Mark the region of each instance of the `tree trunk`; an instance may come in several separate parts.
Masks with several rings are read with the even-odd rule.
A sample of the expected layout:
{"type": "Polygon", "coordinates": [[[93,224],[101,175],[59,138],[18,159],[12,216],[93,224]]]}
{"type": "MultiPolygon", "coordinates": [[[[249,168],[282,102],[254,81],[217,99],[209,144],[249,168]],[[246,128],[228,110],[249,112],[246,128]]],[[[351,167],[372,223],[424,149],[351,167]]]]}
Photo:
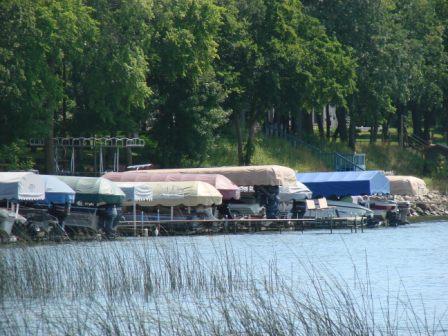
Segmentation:
{"type": "Polygon", "coordinates": [[[303,123],[303,113],[299,108],[296,113],[296,133],[301,139],[303,136],[303,128],[304,130],[303,123]]]}
{"type": "Polygon", "coordinates": [[[423,138],[428,141],[431,140],[430,129],[431,131],[431,113],[429,110],[426,114],[425,112],[423,123],[423,138]]]}
{"type": "Polygon", "coordinates": [[[372,123],[370,131],[370,142],[371,144],[375,144],[377,140],[378,134],[378,124],[376,120],[372,123]]]}
{"type": "Polygon", "coordinates": [[[323,115],[319,113],[315,115],[317,116],[316,117],[318,126],[319,134],[320,138],[324,138],[325,136],[323,121],[323,115]]]}
{"type": "Polygon", "coordinates": [[[250,124],[250,128],[249,128],[247,141],[245,147],[245,152],[244,165],[250,165],[255,150],[254,139],[255,135],[256,119],[250,124]]]}
{"type": "Polygon", "coordinates": [[[397,140],[401,148],[402,147],[404,146],[404,136],[403,132],[404,116],[404,112],[403,105],[400,103],[398,103],[397,106],[397,114],[396,112],[397,118],[397,135],[398,139],[397,140]]]}
{"type": "Polygon", "coordinates": [[[326,136],[328,140],[330,139],[331,135],[331,126],[330,109],[330,105],[326,105],[325,111],[326,123],[326,136]]]}
{"type": "Polygon", "coordinates": [[[387,120],[383,122],[382,127],[382,142],[388,142],[390,140],[389,127],[389,120],[387,120]]]}
{"type": "Polygon", "coordinates": [[[350,148],[354,151],[355,150],[356,140],[356,123],[355,123],[353,115],[351,115],[350,120],[349,129],[348,144],[350,148]]]}
{"type": "Polygon", "coordinates": [[[338,123],[337,130],[340,137],[341,141],[346,142],[347,142],[348,138],[347,126],[346,117],[346,109],[342,107],[337,107],[336,110],[336,114],[338,123]]]}
{"type": "Polygon", "coordinates": [[[307,135],[311,135],[314,134],[313,119],[313,117],[312,112],[304,112],[304,131],[307,135]]]}
{"type": "Polygon", "coordinates": [[[416,105],[417,104],[411,104],[410,107],[412,113],[413,133],[416,136],[421,137],[422,133],[421,128],[422,130],[421,120],[421,116],[416,105]]]}
{"type": "Polygon", "coordinates": [[[48,135],[45,141],[45,154],[46,170],[47,174],[55,174],[56,172],[54,158],[54,145],[53,141],[54,135],[54,114],[52,113],[49,121],[50,125],[48,135]]]}
{"type": "Polygon", "coordinates": [[[238,164],[240,165],[244,165],[244,164],[243,141],[241,131],[240,119],[241,115],[240,114],[236,114],[235,116],[234,114],[234,122],[235,130],[237,138],[237,146],[238,164]]]}

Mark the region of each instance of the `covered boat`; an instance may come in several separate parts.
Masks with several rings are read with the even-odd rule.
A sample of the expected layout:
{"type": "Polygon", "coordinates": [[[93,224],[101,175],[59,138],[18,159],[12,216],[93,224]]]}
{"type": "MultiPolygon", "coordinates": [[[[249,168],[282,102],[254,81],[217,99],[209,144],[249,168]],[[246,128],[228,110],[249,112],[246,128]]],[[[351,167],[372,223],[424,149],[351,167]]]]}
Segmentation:
{"type": "Polygon", "coordinates": [[[309,188],[302,183],[298,181],[296,181],[296,185],[294,186],[282,186],[281,185],[279,194],[280,202],[284,202],[301,201],[307,199],[311,199],[312,197],[312,193],[309,188]]]}
{"type": "Polygon", "coordinates": [[[143,184],[152,190],[152,200],[139,202],[140,205],[147,206],[163,206],[167,207],[184,206],[188,206],[193,207],[202,205],[203,206],[207,206],[218,205],[222,203],[222,196],[220,192],[210,184],[200,181],[183,181],[179,182],[146,182],[143,184]]]}
{"type": "Polygon", "coordinates": [[[390,191],[392,195],[399,195],[418,196],[422,196],[428,194],[428,190],[425,183],[422,179],[412,176],[387,176],[387,178],[390,182],[390,191]]]}
{"type": "Polygon", "coordinates": [[[115,184],[124,192],[125,196],[124,203],[130,203],[134,204],[135,203],[151,201],[153,197],[153,194],[151,189],[148,185],[143,182],[116,182],[115,184]]]}
{"type": "Polygon", "coordinates": [[[120,205],[125,198],[124,192],[113,182],[103,178],[70,176],[57,176],[57,178],[69,185],[76,193],[75,200],[78,206],[72,208],[72,210],[65,221],[65,226],[69,228],[69,232],[80,230],[86,230],[96,232],[100,229],[104,230],[108,235],[112,229],[113,222],[117,215],[116,205],[120,205]]]}
{"type": "Polygon", "coordinates": [[[5,200],[17,202],[20,201],[26,201],[45,200],[45,183],[42,176],[29,172],[0,172],[0,200],[5,200]]]}
{"type": "Polygon", "coordinates": [[[59,179],[58,177],[50,175],[41,175],[44,180],[45,184],[45,196],[44,203],[49,204],[53,203],[54,204],[59,204],[74,203],[75,199],[75,191],[67,184],[59,179]]]}
{"type": "Polygon", "coordinates": [[[99,204],[101,203],[110,204],[119,204],[124,200],[125,196],[124,192],[113,182],[104,178],[88,177],[66,176],[57,176],[57,178],[69,185],[76,193],[75,202],[99,204]]]}
{"type": "Polygon", "coordinates": [[[147,170],[145,171],[130,171],[118,173],[113,172],[105,174],[103,177],[112,181],[119,182],[169,182],[192,181],[201,181],[209,184],[216,188],[221,193],[223,200],[240,199],[240,192],[238,186],[234,184],[225,176],[218,174],[201,174],[179,173],[160,173],[155,170],[147,170]]]}
{"type": "MultiPolygon", "coordinates": [[[[295,186],[296,180],[295,172],[291,168],[275,165],[262,165],[258,166],[234,166],[224,167],[202,168],[191,168],[169,169],[148,170],[153,173],[166,173],[170,174],[177,173],[200,174],[218,174],[223,175],[233,182],[236,186],[254,186],[258,185],[269,186],[295,186]]],[[[140,170],[137,172],[145,172],[145,170],[140,170]]]]}
{"type": "Polygon", "coordinates": [[[307,173],[298,173],[297,176],[298,181],[306,185],[312,192],[315,197],[339,197],[361,195],[385,195],[390,193],[390,185],[389,181],[382,171],[352,171],[350,172],[329,172],[307,173]]]}
{"type": "Polygon", "coordinates": [[[153,197],[152,189],[147,185],[143,182],[115,182],[125,194],[124,205],[128,204],[132,204],[132,218],[134,231],[134,235],[136,235],[136,229],[137,217],[136,206],[138,203],[151,201],[153,197]]]}
{"type": "Polygon", "coordinates": [[[11,208],[1,209],[0,218],[0,232],[9,236],[13,229],[14,224],[25,225],[26,219],[19,214],[19,202],[24,201],[37,201],[45,199],[45,186],[44,179],[39,175],[29,172],[0,172],[0,200],[5,200],[12,203],[11,208]],[[17,203],[16,207],[13,203],[17,203]]]}

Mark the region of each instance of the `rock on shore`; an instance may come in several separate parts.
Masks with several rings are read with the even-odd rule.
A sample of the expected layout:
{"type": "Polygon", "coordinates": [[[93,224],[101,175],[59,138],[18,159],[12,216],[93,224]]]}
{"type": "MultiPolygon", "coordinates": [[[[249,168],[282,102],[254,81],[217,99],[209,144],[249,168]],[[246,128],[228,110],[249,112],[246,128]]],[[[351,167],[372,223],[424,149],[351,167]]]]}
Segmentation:
{"type": "Polygon", "coordinates": [[[421,196],[400,196],[396,195],[395,198],[396,201],[406,201],[411,202],[410,217],[421,216],[448,216],[448,195],[443,194],[437,191],[431,190],[427,195],[421,196]]]}

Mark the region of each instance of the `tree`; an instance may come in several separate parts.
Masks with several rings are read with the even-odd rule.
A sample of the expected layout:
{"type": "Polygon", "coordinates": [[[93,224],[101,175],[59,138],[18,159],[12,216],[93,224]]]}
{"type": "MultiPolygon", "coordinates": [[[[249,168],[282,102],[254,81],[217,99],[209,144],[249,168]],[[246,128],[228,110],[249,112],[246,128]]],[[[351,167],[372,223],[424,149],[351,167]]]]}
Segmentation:
{"type": "Polygon", "coordinates": [[[224,0],[219,3],[225,8],[224,21],[220,35],[218,67],[223,84],[229,94],[225,104],[231,109],[238,142],[238,155],[240,164],[250,164],[254,149],[254,140],[257,127],[268,111],[274,111],[278,115],[286,117],[292,115],[296,117],[296,123],[301,131],[305,132],[310,129],[304,119],[314,107],[317,111],[326,103],[334,101],[345,103],[345,97],[354,90],[354,63],[347,50],[335,40],[328,37],[319,22],[304,13],[300,2],[295,0],[279,0],[269,1],[261,0],[249,2],[243,1],[224,0]]]}
{"type": "Polygon", "coordinates": [[[86,135],[123,132],[130,133],[138,131],[152,115],[147,107],[152,92],[149,84],[146,80],[149,69],[147,54],[150,50],[151,28],[151,21],[153,17],[151,1],[145,0],[114,1],[109,0],[91,1],[92,15],[98,24],[99,32],[94,43],[88,46],[86,55],[76,66],[74,94],[76,102],[70,130],[73,134],[86,135]]]}
{"type": "Polygon", "coordinates": [[[159,163],[165,166],[192,165],[198,164],[203,161],[207,152],[207,148],[216,136],[216,130],[227,121],[227,114],[221,106],[224,94],[220,84],[216,79],[213,62],[217,55],[217,34],[220,23],[220,8],[208,0],[194,1],[185,0],[179,1],[163,0],[156,3],[154,7],[155,16],[153,21],[154,33],[150,48],[149,58],[151,71],[147,79],[155,93],[150,105],[155,112],[155,119],[151,127],[150,134],[157,143],[157,158],[159,163]]]}

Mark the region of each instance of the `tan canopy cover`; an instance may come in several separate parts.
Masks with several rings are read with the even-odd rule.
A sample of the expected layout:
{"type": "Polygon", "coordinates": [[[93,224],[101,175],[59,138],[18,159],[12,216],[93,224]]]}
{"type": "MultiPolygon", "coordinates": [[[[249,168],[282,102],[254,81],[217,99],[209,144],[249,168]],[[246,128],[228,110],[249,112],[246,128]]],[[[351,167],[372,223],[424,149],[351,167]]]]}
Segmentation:
{"type": "Polygon", "coordinates": [[[224,199],[239,199],[240,195],[239,188],[226,177],[219,174],[204,174],[168,173],[159,173],[158,170],[147,170],[143,171],[136,171],[114,172],[106,173],[103,177],[115,182],[165,182],[196,181],[200,181],[208,183],[215,187],[222,195],[224,199]]]}
{"type": "Polygon", "coordinates": [[[416,177],[410,176],[387,176],[390,182],[390,189],[392,195],[402,195],[419,196],[426,195],[428,192],[425,182],[421,179],[416,177]]]}
{"type": "Polygon", "coordinates": [[[152,200],[145,200],[137,201],[137,204],[144,206],[194,206],[203,205],[205,206],[218,205],[222,203],[222,196],[220,192],[210,184],[199,181],[183,181],[179,182],[133,182],[134,185],[144,186],[148,188],[152,191],[152,200]]]}
{"type": "MultiPolygon", "coordinates": [[[[295,187],[296,185],[296,178],[294,170],[287,167],[275,165],[262,165],[260,166],[242,166],[224,167],[202,168],[163,169],[151,170],[149,172],[158,173],[180,173],[203,174],[219,174],[223,175],[229,179],[235,184],[239,186],[247,186],[264,185],[279,186],[281,185],[295,187]]],[[[145,172],[145,170],[140,170],[140,172],[145,172]]]]}

